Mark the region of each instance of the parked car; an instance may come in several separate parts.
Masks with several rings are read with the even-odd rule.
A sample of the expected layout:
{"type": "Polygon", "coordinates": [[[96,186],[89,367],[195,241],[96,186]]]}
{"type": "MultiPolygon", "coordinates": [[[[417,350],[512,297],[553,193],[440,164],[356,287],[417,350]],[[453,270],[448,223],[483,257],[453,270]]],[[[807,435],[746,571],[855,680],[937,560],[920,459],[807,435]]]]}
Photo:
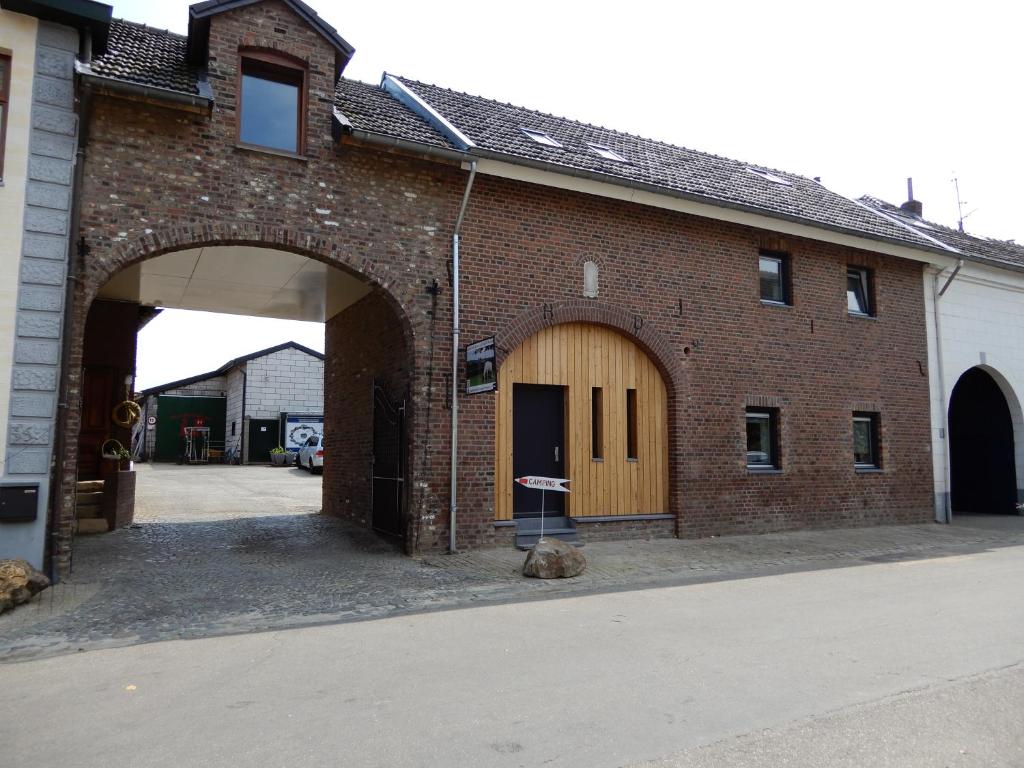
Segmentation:
{"type": "Polygon", "coordinates": [[[322,435],[313,435],[300,448],[298,452],[296,462],[298,466],[308,469],[312,473],[322,473],[323,469],[323,460],[324,452],[322,435]]]}

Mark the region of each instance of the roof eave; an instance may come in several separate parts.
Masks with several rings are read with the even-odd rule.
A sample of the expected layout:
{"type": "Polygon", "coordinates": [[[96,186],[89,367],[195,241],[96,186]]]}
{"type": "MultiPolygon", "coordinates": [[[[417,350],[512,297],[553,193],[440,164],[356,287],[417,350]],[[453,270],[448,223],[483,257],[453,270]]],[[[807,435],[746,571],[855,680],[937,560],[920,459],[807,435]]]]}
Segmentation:
{"type": "Polygon", "coordinates": [[[76,61],[76,71],[84,86],[92,87],[96,92],[155,101],[171,106],[207,114],[212,111],[214,104],[213,94],[208,82],[200,80],[197,84],[200,94],[192,94],[182,91],[143,84],[93,73],[88,65],[76,61]]]}

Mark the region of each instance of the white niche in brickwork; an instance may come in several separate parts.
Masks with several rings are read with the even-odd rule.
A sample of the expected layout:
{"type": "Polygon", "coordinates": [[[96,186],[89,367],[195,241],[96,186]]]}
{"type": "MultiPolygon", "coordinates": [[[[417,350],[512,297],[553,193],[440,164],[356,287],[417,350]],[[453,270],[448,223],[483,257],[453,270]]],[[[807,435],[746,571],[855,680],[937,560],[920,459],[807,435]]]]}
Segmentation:
{"type": "Polygon", "coordinates": [[[597,298],[599,291],[599,269],[597,263],[590,261],[586,261],[583,266],[583,275],[584,279],[583,296],[587,298],[597,298]]]}

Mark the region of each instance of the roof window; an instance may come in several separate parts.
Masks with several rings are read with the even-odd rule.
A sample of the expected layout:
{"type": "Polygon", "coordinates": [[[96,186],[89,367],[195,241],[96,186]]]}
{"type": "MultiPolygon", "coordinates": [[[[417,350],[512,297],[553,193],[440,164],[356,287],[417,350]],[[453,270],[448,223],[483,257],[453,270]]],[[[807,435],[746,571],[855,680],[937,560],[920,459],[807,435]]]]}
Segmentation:
{"type": "Polygon", "coordinates": [[[539,144],[550,147],[558,148],[562,148],[563,145],[545,132],[533,129],[521,128],[520,130],[529,138],[539,144]]]}
{"type": "Polygon", "coordinates": [[[587,142],[587,146],[596,154],[605,159],[620,162],[626,162],[625,158],[620,155],[611,149],[607,147],[593,143],[587,142]]]}
{"type": "Polygon", "coordinates": [[[786,186],[792,186],[792,183],[767,171],[751,167],[747,167],[746,170],[751,173],[773,183],[774,183],[786,186]]]}

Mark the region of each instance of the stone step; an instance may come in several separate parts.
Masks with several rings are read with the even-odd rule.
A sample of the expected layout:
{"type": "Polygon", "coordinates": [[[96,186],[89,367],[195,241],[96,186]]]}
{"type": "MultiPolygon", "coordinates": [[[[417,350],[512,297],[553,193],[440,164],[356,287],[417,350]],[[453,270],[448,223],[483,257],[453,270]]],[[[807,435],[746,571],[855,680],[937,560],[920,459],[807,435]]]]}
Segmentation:
{"type": "Polygon", "coordinates": [[[97,505],[102,504],[104,494],[102,491],[96,492],[83,492],[79,491],[76,495],[76,506],[80,507],[84,505],[97,505]]]}
{"type": "MultiPolygon", "coordinates": [[[[562,530],[551,533],[545,529],[544,538],[549,539],[558,539],[577,547],[583,548],[586,544],[577,537],[575,530],[570,532],[562,530]]],[[[532,549],[540,538],[539,534],[516,535],[516,548],[524,551],[532,549]]]]}
{"type": "Polygon", "coordinates": [[[81,535],[86,535],[104,533],[108,532],[108,524],[106,520],[101,518],[95,519],[79,519],[76,523],[76,532],[81,535]]]}
{"type": "Polygon", "coordinates": [[[75,515],[77,519],[93,519],[105,517],[103,508],[99,505],[86,505],[76,507],[75,515]]]}
{"type": "Polygon", "coordinates": [[[86,493],[102,492],[104,489],[104,480],[88,480],[86,481],[78,481],[76,485],[76,490],[79,494],[86,493]]]}

